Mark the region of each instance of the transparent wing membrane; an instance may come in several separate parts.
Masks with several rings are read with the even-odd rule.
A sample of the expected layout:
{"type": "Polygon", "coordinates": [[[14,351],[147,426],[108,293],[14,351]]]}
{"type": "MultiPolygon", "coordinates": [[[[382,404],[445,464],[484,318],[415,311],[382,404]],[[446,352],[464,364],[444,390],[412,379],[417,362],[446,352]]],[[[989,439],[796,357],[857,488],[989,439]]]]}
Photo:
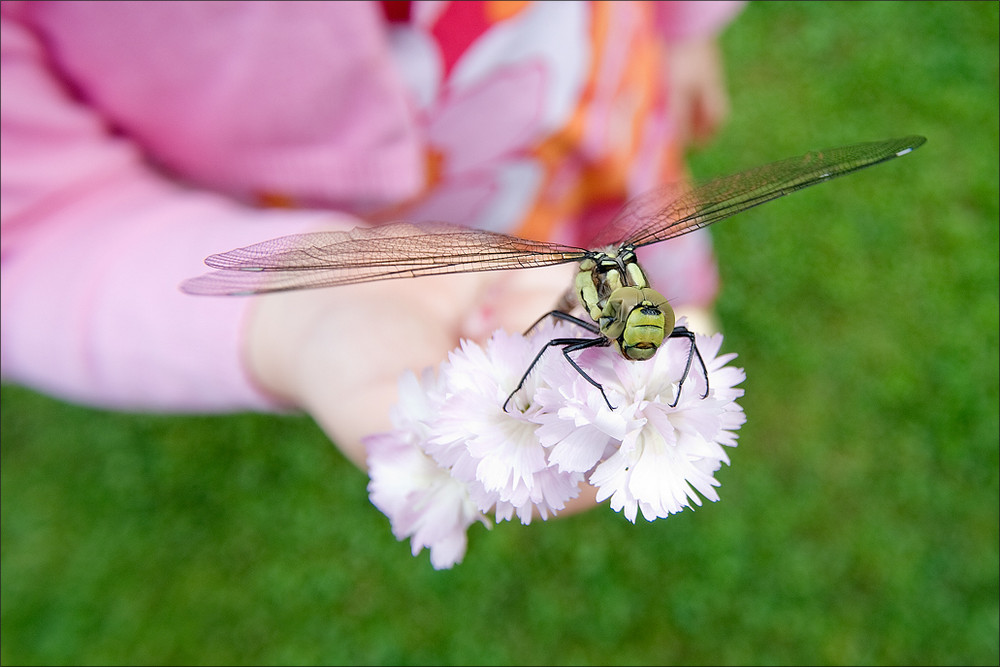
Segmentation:
{"type": "MultiPolygon", "coordinates": [[[[321,232],[283,237],[208,257],[205,264],[220,270],[184,282],[181,289],[192,294],[224,295],[250,294],[442,274],[532,268],[583,260],[590,254],[589,250],[442,223],[417,223],[399,222],[372,228],[358,228],[348,232],[321,232]]],[[[677,237],[795,191],[901,156],[924,144],[924,137],[913,136],[813,152],[716,179],[685,192],[671,185],[634,198],[588,246],[595,248],[626,245],[638,247],[677,237]]]]}
{"type": "Polygon", "coordinates": [[[370,228],[357,228],[347,232],[321,232],[286,236],[208,257],[205,264],[220,270],[189,280],[182,284],[183,291],[195,294],[235,295],[342,285],[383,280],[444,274],[529,268],[579,261],[587,255],[587,250],[551,243],[527,240],[508,235],[440,223],[421,224],[401,222],[370,228]]]}
{"type": "Polygon", "coordinates": [[[924,137],[910,136],[904,138],[857,144],[844,147],[812,152],[713,180],[677,196],[671,187],[654,190],[630,201],[623,210],[598,236],[591,245],[597,247],[614,244],[638,247],[674,238],[725,219],[751,208],[796,191],[909,153],[926,141],[924,137]]]}

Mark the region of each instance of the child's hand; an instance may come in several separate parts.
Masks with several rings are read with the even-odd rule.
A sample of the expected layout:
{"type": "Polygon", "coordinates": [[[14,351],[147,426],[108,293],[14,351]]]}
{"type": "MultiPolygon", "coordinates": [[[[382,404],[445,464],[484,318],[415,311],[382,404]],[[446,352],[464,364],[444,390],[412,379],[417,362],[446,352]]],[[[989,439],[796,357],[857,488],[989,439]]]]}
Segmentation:
{"type": "MultiPolygon", "coordinates": [[[[494,273],[464,274],[386,281],[325,289],[306,290],[259,297],[249,318],[246,354],[250,371],[262,389],[293,407],[308,411],[343,453],[361,468],[365,468],[364,436],[391,429],[390,410],[397,399],[397,382],[405,369],[419,373],[423,368],[439,364],[463,337],[484,342],[497,327],[522,332],[542,314],[552,309],[570,284],[575,264],[547,268],[494,273]]],[[[594,505],[593,490],[587,486],[564,514],[594,505]]]]}

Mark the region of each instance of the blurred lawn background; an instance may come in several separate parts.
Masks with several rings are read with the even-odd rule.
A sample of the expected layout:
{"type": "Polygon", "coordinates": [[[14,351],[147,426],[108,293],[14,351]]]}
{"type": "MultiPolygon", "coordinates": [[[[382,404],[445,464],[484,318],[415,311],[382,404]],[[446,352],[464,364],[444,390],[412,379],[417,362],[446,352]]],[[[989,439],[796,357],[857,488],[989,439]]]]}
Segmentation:
{"type": "Polygon", "coordinates": [[[116,414],[64,404],[14,386],[2,388],[2,663],[14,663],[731,664],[998,664],[998,6],[997,2],[753,3],[723,36],[735,113],[717,141],[691,158],[699,180],[820,148],[917,133],[929,142],[910,156],[758,208],[713,228],[725,283],[718,306],[729,349],[747,370],[746,424],[731,467],[720,472],[722,502],[653,523],[631,524],[605,507],[563,521],[473,530],[465,563],[440,573],[391,536],[387,520],[366,500],[366,477],[342,458],[308,418],[267,416],[177,417],[116,414]]]}

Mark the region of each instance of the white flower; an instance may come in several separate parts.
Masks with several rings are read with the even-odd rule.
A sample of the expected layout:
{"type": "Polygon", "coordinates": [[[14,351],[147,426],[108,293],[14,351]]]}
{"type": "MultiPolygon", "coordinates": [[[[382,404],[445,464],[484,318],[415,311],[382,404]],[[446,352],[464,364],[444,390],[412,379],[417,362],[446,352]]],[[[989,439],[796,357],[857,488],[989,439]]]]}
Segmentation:
{"type": "MultiPolygon", "coordinates": [[[[623,512],[633,523],[639,509],[647,520],[668,516],[694,504],[701,505],[701,495],[713,501],[718,500],[714,473],[729,460],[722,446],[735,446],[737,437],[734,431],[746,421],[741,407],[734,402],[744,391],[733,387],[745,378],[742,370],[724,366],[735,354],[716,359],[722,336],[711,337],[697,336],[698,347],[707,368],[710,391],[704,399],[705,383],[704,372],[696,357],[676,406],[671,407],[691,346],[687,338],[673,338],[663,345],[655,357],[647,362],[630,362],[607,350],[593,350],[585,361],[592,376],[603,385],[617,410],[611,411],[600,402],[588,401],[589,414],[576,417],[594,426],[616,418],[624,421],[625,432],[616,451],[597,464],[588,481],[598,489],[598,502],[610,497],[612,510],[623,512]]],[[[563,414],[573,405],[582,413],[582,403],[564,391],[571,404],[562,409],[563,414]]],[[[581,378],[576,384],[590,386],[581,378]]]]}
{"type": "Polygon", "coordinates": [[[497,331],[484,347],[464,340],[435,375],[426,371],[420,382],[410,373],[400,380],[400,401],[393,413],[394,431],[367,438],[372,481],[369,487],[373,503],[389,516],[397,538],[410,537],[414,554],[429,546],[434,567],[449,567],[465,556],[467,527],[491,511],[498,522],[517,516],[526,524],[536,515],[544,519],[564,508],[566,501],[576,496],[585,477],[598,491],[597,497],[634,522],[639,510],[647,520],[668,516],[705,499],[718,501],[716,471],[729,460],[724,448],[736,446],[736,430],[746,421],[741,407],[735,402],[744,392],[735,387],[746,378],[742,370],[727,365],[736,355],[718,356],[723,336],[696,336],[704,366],[695,356],[678,400],[674,401],[692,349],[687,337],[670,338],[651,361],[628,362],[611,346],[588,348],[570,355],[592,380],[602,386],[604,394],[567,362],[559,345],[545,350],[504,411],[505,402],[543,348],[554,338],[591,338],[593,334],[565,322],[549,321],[525,337],[497,331]]]}
{"type": "Polygon", "coordinates": [[[483,348],[464,341],[459,349],[451,353],[442,373],[447,398],[442,404],[432,427],[428,451],[439,463],[452,468],[452,474],[468,483],[480,509],[485,512],[495,507],[497,520],[509,519],[516,512],[523,524],[530,523],[534,509],[543,518],[563,508],[566,501],[577,496],[583,474],[561,471],[549,465],[544,448],[535,434],[538,425],[531,418],[539,409],[527,403],[520,394],[532,395],[542,374],[529,375],[522,390],[510,402],[508,411],[504,411],[504,404],[538,351],[535,345],[521,336],[497,331],[483,348]]]}
{"type": "Polygon", "coordinates": [[[427,371],[421,384],[411,372],[400,378],[400,401],[393,412],[394,431],[366,437],[370,481],[368,488],[372,503],[390,518],[393,533],[399,540],[410,537],[412,553],[416,555],[425,547],[429,548],[432,565],[437,569],[450,568],[464,557],[467,545],[467,528],[477,520],[489,525],[488,521],[478,510],[469,493],[468,485],[450,475],[423,451],[427,430],[426,423],[441,397],[435,390],[433,375],[427,371]]]}

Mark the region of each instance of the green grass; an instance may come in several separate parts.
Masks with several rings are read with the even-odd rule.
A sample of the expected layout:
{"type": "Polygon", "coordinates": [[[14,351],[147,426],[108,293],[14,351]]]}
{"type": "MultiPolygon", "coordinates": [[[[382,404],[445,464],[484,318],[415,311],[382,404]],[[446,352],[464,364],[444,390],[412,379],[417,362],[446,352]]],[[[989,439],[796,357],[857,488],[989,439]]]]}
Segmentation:
{"type": "Polygon", "coordinates": [[[691,159],[696,176],[706,178],[814,149],[913,133],[926,134],[929,143],[910,156],[761,207],[713,228],[725,283],[718,306],[730,349],[747,370],[746,423],[731,468],[720,471],[722,502],[653,523],[630,524],[605,507],[564,521],[473,531],[465,564],[439,573],[391,537],[386,519],[366,501],[366,477],[341,458],[309,418],[276,416],[174,417],[117,414],[67,405],[10,385],[2,388],[2,663],[106,663],[641,664],[998,664],[998,4],[906,3],[753,3],[723,37],[735,113],[716,143],[691,159]]]}

